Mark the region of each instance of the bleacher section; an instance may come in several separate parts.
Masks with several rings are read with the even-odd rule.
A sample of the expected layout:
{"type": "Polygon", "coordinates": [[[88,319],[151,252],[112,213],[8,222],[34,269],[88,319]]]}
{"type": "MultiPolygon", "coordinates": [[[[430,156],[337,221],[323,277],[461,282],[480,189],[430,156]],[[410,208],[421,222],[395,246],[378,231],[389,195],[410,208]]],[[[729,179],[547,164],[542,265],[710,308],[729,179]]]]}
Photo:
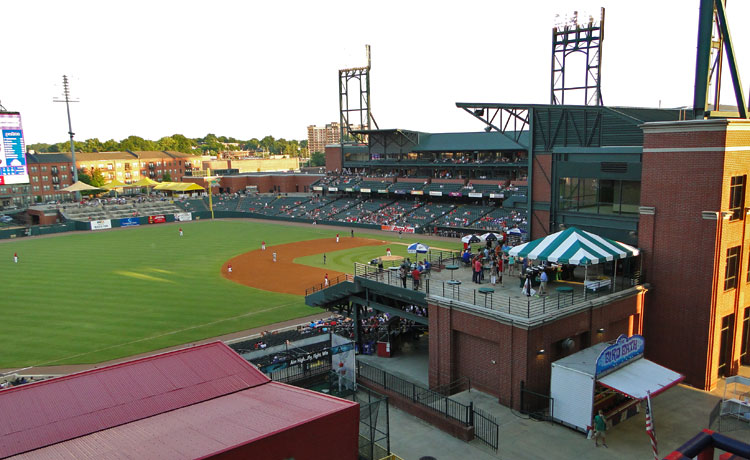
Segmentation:
{"type": "Polygon", "coordinates": [[[380,209],[392,203],[394,200],[382,199],[368,199],[370,200],[363,201],[350,208],[339,213],[331,217],[330,220],[353,223],[369,223],[370,219],[376,218],[380,209]],[[375,216],[370,216],[375,213],[375,216]]]}
{"type": "Polygon", "coordinates": [[[380,180],[378,181],[369,179],[365,179],[355,187],[355,191],[370,190],[370,192],[362,192],[365,193],[378,193],[379,190],[387,190],[393,184],[393,180],[380,180]]]}
{"type": "Polygon", "coordinates": [[[68,220],[83,221],[117,219],[140,216],[165,215],[183,212],[185,210],[175,203],[168,201],[147,201],[141,202],[129,201],[124,203],[112,204],[101,203],[76,206],[67,206],[62,211],[63,216],[68,220]]]}
{"type": "Polygon", "coordinates": [[[361,223],[369,223],[379,225],[406,225],[406,216],[421,205],[418,202],[410,200],[404,200],[391,203],[377,211],[361,217],[359,221],[361,223]]]}
{"type": "Polygon", "coordinates": [[[399,194],[409,194],[413,191],[418,191],[423,190],[425,185],[420,182],[396,182],[389,187],[389,192],[399,194]]]}
{"type": "Polygon", "coordinates": [[[440,204],[432,202],[427,202],[427,203],[416,209],[406,217],[406,222],[410,225],[419,228],[423,227],[437,219],[451,212],[457,206],[452,204],[440,204]]]}
{"type": "Polygon", "coordinates": [[[220,197],[212,202],[214,211],[237,211],[239,205],[241,201],[240,197],[231,196],[233,197],[220,197]]]}
{"type": "Polygon", "coordinates": [[[508,209],[502,208],[497,208],[483,216],[477,221],[473,222],[470,227],[483,230],[492,231],[502,231],[504,228],[517,226],[523,230],[528,231],[527,210],[508,209]]]}
{"type": "Polygon", "coordinates": [[[320,209],[337,200],[337,197],[333,196],[327,196],[323,197],[314,197],[308,201],[301,204],[290,211],[286,216],[296,218],[319,219],[320,209]]]}
{"type": "Polygon", "coordinates": [[[453,227],[467,227],[471,223],[476,221],[493,209],[489,207],[466,205],[458,208],[434,222],[434,226],[453,227]]]}
{"type": "Polygon", "coordinates": [[[301,197],[298,196],[294,197],[279,197],[269,202],[267,206],[257,211],[258,212],[270,216],[289,216],[294,208],[310,200],[310,197],[301,197]]]}
{"type": "Polygon", "coordinates": [[[452,183],[445,184],[441,183],[432,183],[424,187],[425,196],[429,194],[429,192],[440,192],[443,196],[447,196],[452,192],[458,192],[463,188],[462,184],[452,183]]]}
{"type": "Polygon", "coordinates": [[[276,199],[276,195],[262,195],[257,194],[253,195],[247,195],[241,199],[237,210],[241,212],[256,212],[260,213],[267,205],[267,204],[276,199]]]}

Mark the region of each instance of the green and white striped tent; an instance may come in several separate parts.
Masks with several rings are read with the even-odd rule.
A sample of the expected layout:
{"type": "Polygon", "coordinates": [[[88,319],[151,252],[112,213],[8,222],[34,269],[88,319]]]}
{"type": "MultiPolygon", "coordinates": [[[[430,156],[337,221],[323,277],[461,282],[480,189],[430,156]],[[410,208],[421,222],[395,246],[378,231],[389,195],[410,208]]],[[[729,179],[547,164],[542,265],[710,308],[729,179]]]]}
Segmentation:
{"type": "Polygon", "coordinates": [[[534,260],[542,260],[559,263],[578,265],[592,265],[639,255],[639,250],[626,244],[605,238],[577,228],[572,227],[565,230],[512,248],[508,254],[517,257],[524,257],[534,260]]]}

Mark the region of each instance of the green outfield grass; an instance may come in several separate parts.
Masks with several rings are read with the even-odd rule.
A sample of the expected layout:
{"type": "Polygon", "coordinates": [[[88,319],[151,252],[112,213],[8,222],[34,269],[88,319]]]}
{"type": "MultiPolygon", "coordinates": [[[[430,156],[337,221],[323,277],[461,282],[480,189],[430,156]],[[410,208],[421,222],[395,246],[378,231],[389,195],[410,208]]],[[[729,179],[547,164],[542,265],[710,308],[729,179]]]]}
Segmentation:
{"type": "MultiPolygon", "coordinates": [[[[321,311],[304,305],[304,297],[263,291],[232,283],[221,276],[220,269],[226,259],[259,247],[262,240],[272,245],[334,236],[338,231],[313,226],[305,227],[238,221],[206,221],[59,235],[48,238],[8,241],[0,244],[0,279],[4,285],[0,307],[0,368],[87,363],[96,363],[308,315],[321,311]],[[178,235],[178,225],[186,231],[182,239],[178,235]],[[19,254],[19,264],[13,264],[14,252],[19,254]]],[[[352,272],[353,261],[363,262],[386,252],[382,247],[359,248],[328,254],[328,266],[343,272],[352,272]]],[[[322,257],[311,256],[297,262],[322,267],[322,257]]],[[[393,254],[406,255],[406,246],[390,244],[393,254]]],[[[382,234],[372,235],[357,230],[357,236],[383,239],[382,234]]],[[[436,246],[447,247],[445,242],[434,242],[436,246]]],[[[405,244],[417,239],[404,237],[405,244]]]]}

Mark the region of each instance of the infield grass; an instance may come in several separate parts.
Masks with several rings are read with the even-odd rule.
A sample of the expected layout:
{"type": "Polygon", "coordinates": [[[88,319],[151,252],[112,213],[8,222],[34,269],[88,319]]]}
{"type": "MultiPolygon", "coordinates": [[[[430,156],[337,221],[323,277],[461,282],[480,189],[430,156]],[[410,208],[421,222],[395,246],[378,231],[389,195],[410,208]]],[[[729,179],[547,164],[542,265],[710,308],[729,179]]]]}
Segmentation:
{"type": "MultiPolygon", "coordinates": [[[[0,368],[96,363],[309,315],[321,311],[304,305],[304,297],[259,290],[228,281],[220,273],[221,266],[229,258],[260,247],[261,240],[273,245],[334,236],[342,230],[243,221],[195,221],[195,222],[66,234],[45,238],[10,240],[0,244],[0,279],[3,283],[3,293],[0,299],[0,368]],[[178,226],[184,228],[184,237],[178,237],[178,226]],[[13,255],[18,252],[19,264],[13,263],[13,255]]],[[[365,262],[384,253],[388,245],[394,254],[406,255],[406,246],[392,243],[379,247],[359,248],[328,254],[327,267],[351,274],[354,261],[365,262]]],[[[311,256],[297,262],[322,267],[322,256],[311,256]]],[[[357,236],[383,238],[382,234],[372,235],[357,230],[357,236]]],[[[403,243],[413,242],[414,238],[404,238],[403,243]]],[[[446,242],[434,242],[445,247],[446,242]]]]}

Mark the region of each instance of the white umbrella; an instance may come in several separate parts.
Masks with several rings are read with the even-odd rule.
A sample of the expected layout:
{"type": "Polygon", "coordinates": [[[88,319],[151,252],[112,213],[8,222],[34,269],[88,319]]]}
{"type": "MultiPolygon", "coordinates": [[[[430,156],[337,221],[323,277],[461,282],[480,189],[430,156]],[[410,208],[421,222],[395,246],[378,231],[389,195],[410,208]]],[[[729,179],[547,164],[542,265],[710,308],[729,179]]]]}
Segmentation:
{"type": "Polygon", "coordinates": [[[517,227],[516,228],[512,228],[506,232],[509,234],[523,234],[527,232],[517,227]]]}
{"type": "Polygon", "coordinates": [[[479,237],[482,241],[495,241],[502,240],[502,235],[496,233],[490,232],[484,234],[479,237]]]}
{"type": "Polygon", "coordinates": [[[407,252],[412,254],[417,253],[427,253],[429,250],[429,246],[425,245],[421,243],[417,242],[412,244],[407,247],[407,252]]]}
{"type": "Polygon", "coordinates": [[[468,244],[480,242],[480,238],[473,234],[469,235],[467,235],[461,238],[461,241],[468,244]]]}

